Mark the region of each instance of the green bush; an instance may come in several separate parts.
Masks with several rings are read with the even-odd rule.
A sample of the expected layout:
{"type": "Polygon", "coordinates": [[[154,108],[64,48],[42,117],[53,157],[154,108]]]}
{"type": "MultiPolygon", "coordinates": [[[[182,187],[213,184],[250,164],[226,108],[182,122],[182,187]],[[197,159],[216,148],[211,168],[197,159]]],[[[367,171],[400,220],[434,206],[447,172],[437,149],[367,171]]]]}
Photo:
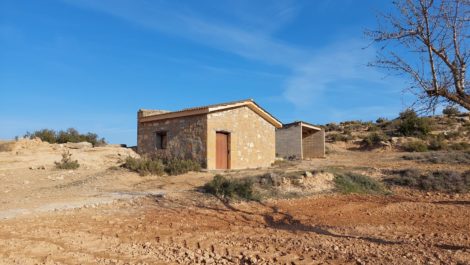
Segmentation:
{"type": "Polygon", "coordinates": [[[80,165],[77,160],[72,160],[71,156],[73,155],[68,151],[62,153],[62,158],[60,162],[55,162],[56,168],[59,169],[75,169],[79,168],[80,165]]]}
{"type": "Polygon", "coordinates": [[[39,130],[32,133],[28,132],[24,135],[24,138],[31,138],[29,139],[39,138],[43,141],[51,143],[57,143],[57,140],[56,133],[54,130],[46,129],[41,129],[43,130],[39,130]]]}
{"type": "Polygon", "coordinates": [[[125,163],[121,166],[123,167],[130,170],[138,173],[142,176],[149,175],[163,175],[165,171],[165,168],[162,161],[160,160],[154,160],[147,158],[134,158],[130,156],[126,158],[125,163]]]}
{"type": "Polygon", "coordinates": [[[28,132],[23,137],[33,139],[37,137],[43,141],[51,143],[64,143],[71,142],[75,143],[80,142],[88,142],[93,144],[93,146],[99,146],[107,144],[105,138],[99,138],[97,134],[93,133],[81,134],[74,128],[70,128],[64,131],[62,130],[57,132],[53,130],[49,129],[44,129],[36,131],[32,133],[28,132]]]}
{"type": "Polygon", "coordinates": [[[453,106],[446,106],[448,107],[444,108],[442,112],[444,115],[453,116],[460,114],[460,112],[458,108],[453,106]]]}
{"type": "Polygon", "coordinates": [[[383,142],[388,141],[388,137],[385,135],[381,133],[374,132],[369,134],[363,138],[362,143],[363,147],[368,148],[374,148],[379,147],[381,142],[383,142]]]}
{"type": "Polygon", "coordinates": [[[171,159],[166,162],[165,167],[165,171],[170,175],[178,175],[186,173],[192,171],[200,171],[201,169],[201,165],[197,162],[193,160],[172,159],[171,159]]]}
{"type": "Polygon", "coordinates": [[[431,129],[431,124],[429,119],[424,117],[418,117],[415,111],[409,109],[400,113],[397,131],[404,136],[412,136],[423,137],[428,135],[431,129]]]}
{"type": "Polygon", "coordinates": [[[428,147],[427,146],[423,141],[413,141],[407,143],[403,146],[404,150],[408,152],[424,152],[428,151],[428,147]]]}
{"type": "Polygon", "coordinates": [[[334,182],[337,190],[343,193],[361,193],[380,194],[384,194],[388,193],[384,186],[379,182],[367,176],[357,174],[350,172],[345,173],[336,173],[335,175],[334,182]]]}
{"type": "Polygon", "coordinates": [[[253,182],[249,179],[228,179],[221,175],[216,175],[211,181],[205,184],[203,188],[205,192],[218,196],[226,200],[236,199],[251,200],[259,200],[258,197],[253,188],[253,182]]]}
{"type": "Polygon", "coordinates": [[[460,173],[452,171],[444,171],[422,172],[415,170],[411,170],[403,170],[392,172],[393,177],[386,179],[386,182],[395,185],[404,186],[426,191],[436,191],[452,193],[461,193],[470,191],[470,171],[460,173]]]}

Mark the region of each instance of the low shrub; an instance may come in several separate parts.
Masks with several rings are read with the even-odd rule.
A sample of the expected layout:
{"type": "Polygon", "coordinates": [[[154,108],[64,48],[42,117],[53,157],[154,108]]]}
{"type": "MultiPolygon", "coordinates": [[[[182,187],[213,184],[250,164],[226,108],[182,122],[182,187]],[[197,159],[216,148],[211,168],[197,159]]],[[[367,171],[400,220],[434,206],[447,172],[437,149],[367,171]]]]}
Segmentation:
{"type": "Polygon", "coordinates": [[[383,185],[378,181],[366,176],[349,172],[345,173],[336,173],[335,175],[334,182],[337,190],[343,193],[360,193],[381,194],[385,194],[388,192],[383,185]]]}
{"type": "Polygon", "coordinates": [[[73,155],[68,151],[62,153],[62,158],[60,162],[55,162],[56,168],[59,169],[76,169],[80,167],[80,165],[77,160],[72,160],[71,156],[73,155]]]}
{"type": "Polygon", "coordinates": [[[376,121],[377,124],[380,124],[388,122],[388,119],[386,118],[379,117],[376,121]]]}
{"type": "Polygon", "coordinates": [[[186,173],[192,171],[200,171],[201,169],[201,165],[197,162],[193,160],[172,159],[171,159],[166,162],[165,167],[165,172],[166,172],[170,175],[178,175],[186,173]]]}
{"type": "Polygon", "coordinates": [[[326,138],[331,142],[335,142],[340,141],[346,142],[353,139],[351,135],[347,135],[340,133],[330,133],[332,134],[328,134],[326,138]]]}
{"type": "Polygon", "coordinates": [[[163,175],[166,173],[169,175],[178,175],[186,173],[190,171],[201,171],[201,165],[197,162],[192,160],[178,159],[163,159],[155,156],[153,157],[149,157],[135,158],[128,156],[122,166],[122,167],[138,173],[143,176],[148,175],[163,175]]]}
{"type": "Polygon", "coordinates": [[[408,160],[414,160],[422,163],[445,164],[470,164],[470,151],[465,152],[456,151],[452,152],[432,152],[423,154],[415,155],[417,154],[411,155],[407,155],[403,156],[403,159],[408,160]]]}
{"type": "Polygon", "coordinates": [[[461,193],[470,191],[470,170],[462,173],[451,171],[420,172],[412,169],[405,170],[401,170],[392,172],[392,177],[385,179],[387,183],[394,185],[404,186],[426,191],[435,191],[453,193],[461,193]]]}
{"type": "Polygon", "coordinates": [[[75,143],[80,142],[88,142],[93,144],[93,146],[99,146],[106,145],[106,141],[104,138],[100,138],[97,134],[91,132],[84,134],[79,133],[76,129],[72,128],[68,128],[68,129],[64,131],[62,130],[57,132],[54,130],[48,129],[44,129],[33,132],[32,133],[28,132],[24,135],[25,138],[29,138],[31,139],[38,138],[45,142],[54,143],[64,143],[71,142],[75,143]]]}
{"type": "Polygon", "coordinates": [[[446,143],[441,135],[437,135],[439,136],[434,137],[429,141],[428,148],[430,150],[438,151],[439,150],[443,150],[447,149],[447,143],[446,143]]]}
{"type": "Polygon", "coordinates": [[[385,135],[380,133],[374,132],[373,133],[369,133],[368,135],[364,137],[361,143],[363,147],[368,148],[375,148],[380,146],[381,142],[383,142],[388,141],[388,137],[385,135]]]}
{"type": "Polygon", "coordinates": [[[334,123],[329,123],[324,126],[325,132],[336,131],[340,131],[341,129],[341,128],[338,124],[334,123]]]}
{"type": "Polygon", "coordinates": [[[404,150],[408,152],[424,152],[428,151],[428,147],[427,146],[423,141],[413,141],[407,143],[403,146],[404,150]]]}
{"type": "Polygon", "coordinates": [[[444,115],[453,116],[460,114],[460,112],[458,108],[453,106],[446,106],[448,107],[444,108],[442,112],[444,115]]]}
{"type": "Polygon", "coordinates": [[[154,160],[147,158],[135,158],[128,156],[130,157],[127,157],[122,167],[138,173],[142,176],[151,175],[163,175],[165,171],[164,163],[160,160],[154,160]]]}
{"type": "Polygon", "coordinates": [[[449,145],[448,148],[448,149],[453,150],[459,150],[463,151],[466,150],[470,150],[470,143],[464,142],[460,142],[458,143],[454,143],[449,145]]]}
{"type": "Polygon", "coordinates": [[[372,124],[368,127],[367,131],[372,132],[376,132],[381,131],[381,127],[379,127],[379,126],[375,124],[372,124]]]}
{"type": "Polygon", "coordinates": [[[249,179],[229,179],[221,175],[216,175],[211,181],[205,184],[203,188],[205,192],[218,196],[226,200],[236,199],[249,200],[258,200],[258,197],[253,188],[253,182],[249,179]]]}
{"type": "Polygon", "coordinates": [[[449,131],[451,132],[442,133],[437,136],[442,137],[448,140],[451,140],[461,137],[462,132],[460,131],[449,131]]]}
{"type": "Polygon", "coordinates": [[[404,136],[412,136],[423,137],[428,135],[431,130],[431,123],[429,119],[424,117],[418,117],[415,111],[409,109],[400,113],[398,120],[398,127],[397,129],[400,134],[404,136]]]}

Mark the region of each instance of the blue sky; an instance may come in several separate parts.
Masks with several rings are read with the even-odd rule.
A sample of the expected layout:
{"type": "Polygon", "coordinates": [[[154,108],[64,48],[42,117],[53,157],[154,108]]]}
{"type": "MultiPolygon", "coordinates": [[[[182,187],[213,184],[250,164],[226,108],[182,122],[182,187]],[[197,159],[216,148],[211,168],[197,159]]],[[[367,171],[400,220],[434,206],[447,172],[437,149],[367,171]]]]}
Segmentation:
{"type": "Polygon", "coordinates": [[[0,140],[42,128],[64,129],[72,126],[83,132],[93,131],[114,143],[136,144],[136,113],[139,108],[175,110],[188,107],[248,98],[252,98],[282,121],[303,120],[318,124],[354,119],[374,120],[378,117],[393,117],[412,102],[401,94],[407,82],[365,65],[375,57],[376,48],[364,37],[363,31],[376,25],[375,12],[391,9],[390,1],[363,0],[269,1],[214,1],[108,0],[3,0],[0,4],[0,140]]]}

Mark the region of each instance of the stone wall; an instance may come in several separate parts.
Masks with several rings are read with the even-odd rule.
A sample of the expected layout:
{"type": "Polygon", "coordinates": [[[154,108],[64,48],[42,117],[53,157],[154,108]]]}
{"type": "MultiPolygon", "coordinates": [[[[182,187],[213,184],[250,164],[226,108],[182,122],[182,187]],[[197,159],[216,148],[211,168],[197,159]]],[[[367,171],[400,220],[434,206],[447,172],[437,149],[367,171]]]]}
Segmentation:
{"type": "Polygon", "coordinates": [[[302,129],[300,125],[294,125],[286,128],[276,129],[276,154],[278,157],[285,158],[302,159],[302,144],[301,140],[302,134],[302,129]]]}
{"type": "Polygon", "coordinates": [[[138,152],[141,154],[155,154],[163,156],[168,156],[187,159],[192,159],[200,162],[204,167],[207,163],[206,159],[207,155],[206,151],[207,141],[207,115],[198,115],[196,116],[190,116],[142,123],[138,122],[138,152]],[[160,131],[164,131],[167,132],[167,149],[156,149],[156,132],[160,131]]]}
{"type": "Polygon", "coordinates": [[[230,143],[230,168],[235,169],[265,167],[271,166],[275,159],[275,127],[260,116],[247,107],[241,107],[212,113],[208,114],[207,121],[208,130],[207,141],[207,150],[208,158],[207,163],[208,169],[215,169],[216,155],[216,132],[221,131],[230,133],[229,139],[230,143]]]}
{"type": "Polygon", "coordinates": [[[324,130],[320,130],[322,131],[317,131],[310,134],[302,139],[303,148],[303,159],[314,158],[321,158],[325,156],[325,134],[324,130]]]}

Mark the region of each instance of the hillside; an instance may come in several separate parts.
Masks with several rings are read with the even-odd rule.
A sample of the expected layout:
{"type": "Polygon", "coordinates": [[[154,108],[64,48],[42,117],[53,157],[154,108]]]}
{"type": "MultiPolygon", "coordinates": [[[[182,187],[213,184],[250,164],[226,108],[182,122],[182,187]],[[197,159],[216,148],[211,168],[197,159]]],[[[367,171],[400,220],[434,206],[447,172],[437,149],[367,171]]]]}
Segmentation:
{"type": "Polygon", "coordinates": [[[470,114],[466,113],[455,115],[442,115],[427,117],[418,117],[412,112],[408,113],[404,112],[402,116],[392,120],[388,120],[379,118],[375,122],[347,121],[338,124],[334,123],[327,124],[323,127],[326,132],[326,141],[331,144],[341,146],[353,150],[361,150],[365,151],[377,149],[392,151],[408,151],[412,152],[433,151],[465,151],[470,150],[470,114]]]}
{"type": "Polygon", "coordinates": [[[270,168],[220,172],[190,172],[177,175],[141,175],[122,167],[128,157],[135,157],[135,162],[142,161],[132,149],[112,145],[95,147],[86,143],[51,144],[35,139],[0,142],[0,181],[2,185],[0,203],[0,264],[289,264],[467,264],[470,260],[470,240],[468,236],[470,191],[470,166],[467,146],[469,135],[469,115],[429,117],[419,121],[403,136],[402,119],[369,123],[349,122],[327,125],[327,158],[307,161],[279,161],[270,168]],[[207,193],[204,187],[213,182],[217,173],[227,181],[217,188],[229,190],[216,196],[207,193]],[[62,170],[55,167],[65,152],[80,164],[79,168],[62,170]],[[430,152],[409,152],[408,143],[418,142],[430,152]],[[249,190],[250,200],[226,198],[233,193],[244,195],[249,190]]]}

